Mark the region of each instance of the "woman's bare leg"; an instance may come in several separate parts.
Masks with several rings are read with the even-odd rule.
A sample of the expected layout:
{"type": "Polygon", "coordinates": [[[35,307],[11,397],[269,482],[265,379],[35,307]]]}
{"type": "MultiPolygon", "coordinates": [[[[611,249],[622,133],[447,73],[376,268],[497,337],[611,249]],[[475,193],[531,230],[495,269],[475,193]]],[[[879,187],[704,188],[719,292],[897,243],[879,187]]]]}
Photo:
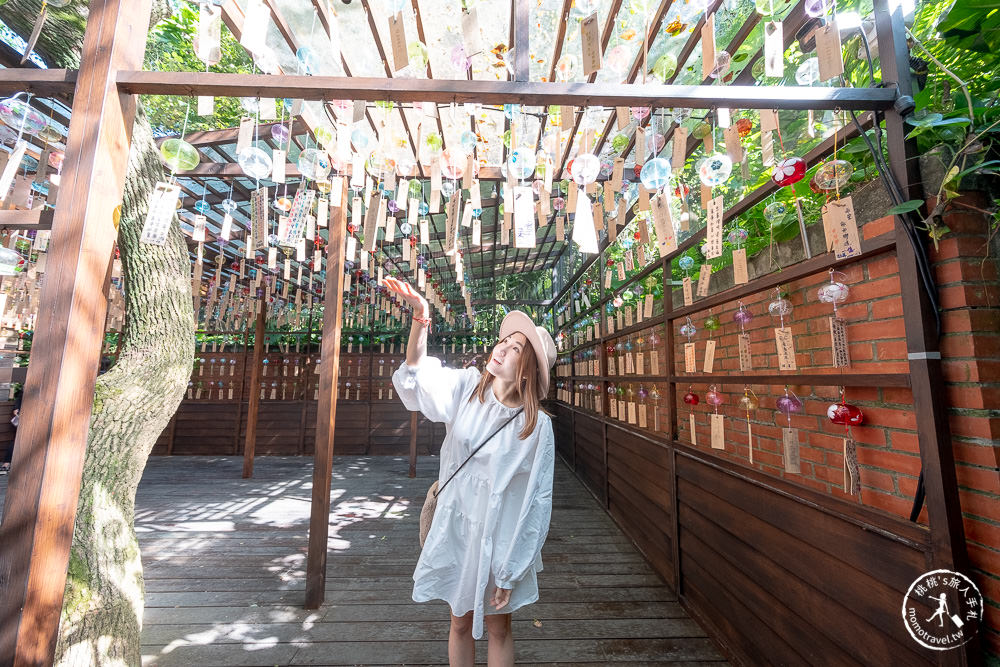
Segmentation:
{"type": "Polygon", "coordinates": [[[514,642],[511,629],[511,614],[485,615],[485,621],[488,634],[488,667],[510,667],[514,665],[514,642]]]}
{"type": "Polygon", "coordinates": [[[475,662],[475,643],[472,636],[473,612],[471,611],[463,616],[459,617],[452,614],[448,645],[449,663],[451,667],[472,667],[475,662]]]}

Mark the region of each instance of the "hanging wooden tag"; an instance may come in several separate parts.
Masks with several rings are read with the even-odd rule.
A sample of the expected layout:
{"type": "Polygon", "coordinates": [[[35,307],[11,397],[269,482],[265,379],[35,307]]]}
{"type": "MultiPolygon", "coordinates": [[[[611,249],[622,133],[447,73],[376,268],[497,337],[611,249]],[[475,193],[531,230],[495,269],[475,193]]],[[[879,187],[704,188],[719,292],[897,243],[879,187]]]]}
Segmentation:
{"type": "Polygon", "coordinates": [[[635,373],[639,375],[645,375],[645,355],[643,352],[639,352],[635,358],[635,373]]]}
{"type": "Polygon", "coordinates": [[[556,225],[556,241],[565,241],[564,216],[557,216],[555,221],[556,225]]]}
{"type": "Polygon", "coordinates": [[[423,246],[429,245],[429,226],[428,219],[424,218],[419,221],[419,232],[420,238],[419,243],[423,246]]]}
{"type": "Polygon", "coordinates": [[[461,195],[460,191],[455,191],[449,199],[446,209],[446,236],[444,244],[445,253],[448,255],[454,254],[457,250],[459,223],[459,207],[461,199],[461,195]]]}
{"type": "Polygon", "coordinates": [[[846,330],[846,321],[838,317],[830,316],[829,320],[831,335],[831,342],[833,363],[833,367],[842,368],[850,367],[850,358],[846,330]]]}
{"type": "Polygon", "coordinates": [[[618,330],[622,330],[625,326],[624,319],[624,310],[623,308],[616,311],[616,325],[618,330]]]}
{"type": "Polygon", "coordinates": [[[795,355],[794,342],[791,329],[788,327],[779,327],[774,329],[779,366],[779,370],[797,370],[795,355]]]}
{"type": "Polygon", "coordinates": [[[696,293],[701,298],[708,297],[710,286],[710,279],[712,272],[712,266],[706,263],[700,266],[699,278],[696,293]]]}
{"type": "Polygon", "coordinates": [[[409,59],[404,25],[402,12],[389,16],[389,29],[393,63],[393,71],[398,72],[409,65],[409,59]]]}
{"type": "Polygon", "coordinates": [[[844,490],[851,495],[859,495],[861,491],[860,476],[860,469],[857,456],[857,449],[855,441],[851,438],[843,438],[843,445],[844,475],[844,490]]]}
{"type": "Polygon", "coordinates": [[[783,29],[783,24],[779,21],[764,23],[764,74],[768,77],[782,77],[784,73],[784,63],[783,54],[784,50],[783,29]]]}
{"type": "Polygon", "coordinates": [[[596,11],[583,19],[580,25],[580,29],[584,75],[589,76],[601,69],[601,57],[600,28],[596,11]]]}
{"type": "Polygon", "coordinates": [[[692,281],[689,276],[685,276],[682,280],[683,301],[685,306],[690,306],[693,302],[692,285],[692,281]]]}
{"type": "Polygon", "coordinates": [[[627,402],[628,423],[633,425],[637,423],[636,407],[636,403],[632,401],[627,402]]]}
{"type": "Polygon", "coordinates": [[[616,264],[617,278],[619,282],[626,280],[626,271],[625,267],[624,262],[617,262],[616,264]]]}
{"type": "Polygon", "coordinates": [[[828,216],[834,233],[833,249],[837,258],[849,257],[861,253],[861,248],[852,197],[848,196],[829,202],[823,209],[824,226],[828,216]]]}
{"type": "Polygon", "coordinates": [[[605,229],[604,221],[603,208],[599,201],[595,201],[592,205],[592,215],[595,232],[599,233],[605,229]]]}
{"type": "Polygon", "coordinates": [[[637,166],[644,164],[647,150],[646,147],[646,129],[640,126],[636,128],[635,135],[635,151],[634,149],[635,162],[637,166]]]}
{"type": "Polygon", "coordinates": [[[703,79],[708,79],[713,70],[716,55],[715,32],[715,14],[713,13],[707,17],[701,31],[702,59],[703,79]]]}
{"type": "Polygon", "coordinates": [[[277,248],[272,246],[268,248],[267,267],[268,269],[273,271],[276,267],[277,257],[277,248]]]}
{"type": "Polygon", "coordinates": [[[616,107],[616,115],[617,129],[621,130],[628,126],[631,120],[631,113],[629,107],[616,107]]]}
{"type": "Polygon", "coordinates": [[[647,211],[651,210],[649,192],[641,183],[638,186],[638,210],[647,211]]]}
{"type": "Polygon", "coordinates": [[[615,191],[613,184],[610,180],[604,182],[603,189],[603,206],[605,211],[609,214],[613,214],[616,210],[616,204],[614,195],[615,191]]]}
{"type": "Polygon", "coordinates": [[[741,247],[733,250],[734,284],[739,285],[749,283],[746,249],[741,247]]]}
{"type": "Polygon", "coordinates": [[[695,342],[684,343],[685,373],[697,373],[696,359],[695,342]]]}
{"type": "Polygon", "coordinates": [[[631,307],[624,307],[625,327],[631,327],[634,323],[633,316],[633,312],[631,307]]]}
{"type": "Polygon", "coordinates": [[[703,373],[713,373],[716,345],[716,341],[713,339],[709,339],[706,343],[705,355],[703,367],[703,373]]]}
{"type": "Polygon", "coordinates": [[[687,151],[688,129],[678,125],[674,130],[672,142],[672,154],[671,165],[673,169],[680,170],[684,168],[685,163],[687,156],[687,151]]]}
{"type": "Polygon", "coordinates": [[[661,258],[676,250],[677,245],[673,222],[666,193],[661,193],[652,200],[652,208],[653,220],[656,233],[658,251],[661,258]]]}
{"type": "Polygon", "coordinates": [[[815,36],[816,50],[819,68],[819,77],[821,81],[827,81],[844,73],[844,67],[843,54],[839,31],[835,18],[829,18],[824,25],[816,29],[815,36]]]}
{"type": "Polygon", "coordinates": [[[569,189],[566,206],[566,214],[575,213],[577,209],[577,201],[579,194],[577,185],[575,183],[571,183],[569,189]]]}
{"type": "Polygon", "coordinates": [[[605,270],[604,290],[609,290],[611,287],[611,283],[613,274],[611,269],[609,268],[605,270]]]}
{"type": "Polygon", "coordinates": [[[726,150],[727,155],[731,158],[734,164],[741,162],[744,156],[743,148],[740,141],[738,129],[734,126],[730,126],[723,131],[726,150]]]}
{"type": "Polygon", "coordinates": [[[690,429],[691,444],[695,446],[697,445],[696,422],[695,414],[693,412],[689,414],[689,423],[690,429]]]}
{"type": "Polygon", "coordinates": [[[609,409],[611,417],[617,419],[618,415],[617,414],[618,401],[613,399],[609,399],[609,409]]]}
{"type": "Polygon", "coordinates": [[[797,429],[791,428],[783,428],[782,431],[783,456],[785,472],[796,473],[801,473],[800,462],[799,442],[797,429]]]}
{"type": "Polygon", "coordinates": [[[724,415],[720,414],[711,414],[711,449],[725,449],[724,432],[724,415]]]}
{"type": "Polygon", "coordinates": [[[743,333],[738,335],[738,342],[740,369],[742,371],[752,370],[752,359],[750,349],[750,341],[749,334],[743,333]]]}
{"type": "Polygon", "coordinates": [[[723,196],[718,196],[709,201],[707,209],[707,220],[706,243],[704,249],[704,256],[709,259],[720,257],[723,251],[722,235],[723,229],[723,196]]]}
{"type": "Polygon", "coordinates": [[[647,428],[647,410],[648,406],[645,404],[639,404],[638,423],[639,427],[644,429],[647,428]]]}
{"type": "Polygon", "coordinates": [[[652,317],[653,309],[653,294],[647,294],[644,298],[644,316],[647,320],[652,317]]]}

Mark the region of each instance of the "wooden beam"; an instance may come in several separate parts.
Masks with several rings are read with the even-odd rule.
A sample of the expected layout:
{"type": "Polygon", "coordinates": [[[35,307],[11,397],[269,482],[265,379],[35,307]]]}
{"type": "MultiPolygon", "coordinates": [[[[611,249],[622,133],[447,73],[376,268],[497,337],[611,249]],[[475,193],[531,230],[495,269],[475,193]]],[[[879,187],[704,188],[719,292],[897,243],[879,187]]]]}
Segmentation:
{"type": "Polygon", "coordinates": [[[12,94],[20,92],[28,92],[41,96],[51,96],[74,93],[79,71],[67,69],[43,69],[19,67],[19,68],[0,69],[0,93],[7,94],[12,94]]]}
{"type": "MultiPolygon", "coordinates": [[[[339,371],[342,304],[344,277],[344,248],[347,226],[341,221],[331,221],[331,234],[325,285],[324,310],[316,431],[316,436],[308,551],[305,608],[316,609],[323,603],[325,596],[331,484],[337,402],[336,384],[339,371]]],[[[344,183],[344,197],[348,187],[344,183]]]]}
{"type": "MultiPolygon", "coordinates": [[[[228,143],[237,143],[239,127],[190,132],[183,137],[185,141],[195,146],[207,146],[228,143]]],[[[308,127],[300,117],[293,121],[290,133],[294,135],[308,133],[308,127]]],[[[259,124],[259,133],[263,136],[270,136],[270,130],[272,126],[284,124],[279,122],[259,124]]],[[[161,145],[166,140],[172,138],[182,138],[178,135],[168,135],[156,139],[157,146],[161,145]]]]}
{"type": "Polygon", "coordinates": [[[151,0],[94,0],[90,3],[79,74],[58,70],[5,70],[0,77],[20,91],[49,76],[47,93],[65,92],[75,81],[74,102],[65,159],[60,207],[56,211],[34,338],[35,349],[45,351],[29,365],[23,398],[23,415],[18,431],[0,535],[0,665],[45,665],[53,662],[97,373],[108,301],[101,289],[114,243],[113,209],[121,202],[137,100],[115,88],[117,70],[141,67],[149,23],[151,0]]]}
{"type": "Polygon", "coordinates": [[[260,306],[256,321],[254,340],[254,352],[250,380],[250,391],[247,420],[247,425],[244,446],[244,456],[242,478],[249,478],[253,476],[256,436],[260,397],[260,377],[265,349],[267,306],[267,295],[260,297],[260,306]]]}
{"type": "Polygon", "coordinates": [[[54,215],[54,209],[45,209],[39,208],[31,210],[0,210],[0,228],[15,229],[24,229],[47,230],[52,229],[52,222],[54,215]]]}
{"type": "Polygon", "coordinates": [[[528,0],[512,0],[514,13],[514,30],[511,41],[515,51],[514,55],[515,63],[513,80],[519,82],[526,82],[530,80],[529,58],[530,48],[530,6],[528,0]]]}
{"type": "Polygon", "coordinates": [[[528,106],[562,105],[615,107],[619,106],[765,108],[832,110],[884,110],[891,107],[896,97],[895,90],[878,88],[755,86],[646,85],[520,82],[511,81],[392,79],[385,78],[240,74],[205,72],[161,72],[134,70],[119,72],[117,79],[120,90],[131,94],[210,95],[221,97],[296,97],[308,100],[363,99],[368,101],[469,103],[500,104],[517,102],[528,106]]]}

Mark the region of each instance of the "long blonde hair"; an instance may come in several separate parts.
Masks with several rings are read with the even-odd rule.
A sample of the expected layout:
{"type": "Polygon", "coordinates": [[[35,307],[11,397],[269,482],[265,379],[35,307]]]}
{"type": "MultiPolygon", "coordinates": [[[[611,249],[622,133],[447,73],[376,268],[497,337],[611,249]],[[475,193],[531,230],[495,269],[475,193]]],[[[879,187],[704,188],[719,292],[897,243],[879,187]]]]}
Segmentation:
{"type": "MultiPolygon", "coordinates": [[[[525,341],[518,363],[516,378],[526,378],[523,382],[519,382],[513,393],[514,398],[524,405],[525,424],[518,437],[524,440],[534,431],[540,409],[540,390],[537,358],[530,342],[525,341]]],[[[492,391],[491,386],[496,377],[488,370],[484,370],[481,379],[469,399],[469,403],[477,396],[481,404],[485,402],[486,391],[492,391]]]]}

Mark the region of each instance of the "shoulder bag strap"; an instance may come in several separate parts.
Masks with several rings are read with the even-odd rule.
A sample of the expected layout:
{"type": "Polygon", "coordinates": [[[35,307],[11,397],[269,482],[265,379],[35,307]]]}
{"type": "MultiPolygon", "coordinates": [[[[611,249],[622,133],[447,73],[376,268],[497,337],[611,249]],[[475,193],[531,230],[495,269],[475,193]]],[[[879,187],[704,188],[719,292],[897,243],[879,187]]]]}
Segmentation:
{"type": "Polygon", "coordinates": [[[468,461],[484,446],[519,415],[523,412],[523,407],[522,407],[481,443],[452,474],[446,481],[444,484],[440,485],[435,495],[435,497],[440,494],[443,489],[455,476],[468,461]]]}

